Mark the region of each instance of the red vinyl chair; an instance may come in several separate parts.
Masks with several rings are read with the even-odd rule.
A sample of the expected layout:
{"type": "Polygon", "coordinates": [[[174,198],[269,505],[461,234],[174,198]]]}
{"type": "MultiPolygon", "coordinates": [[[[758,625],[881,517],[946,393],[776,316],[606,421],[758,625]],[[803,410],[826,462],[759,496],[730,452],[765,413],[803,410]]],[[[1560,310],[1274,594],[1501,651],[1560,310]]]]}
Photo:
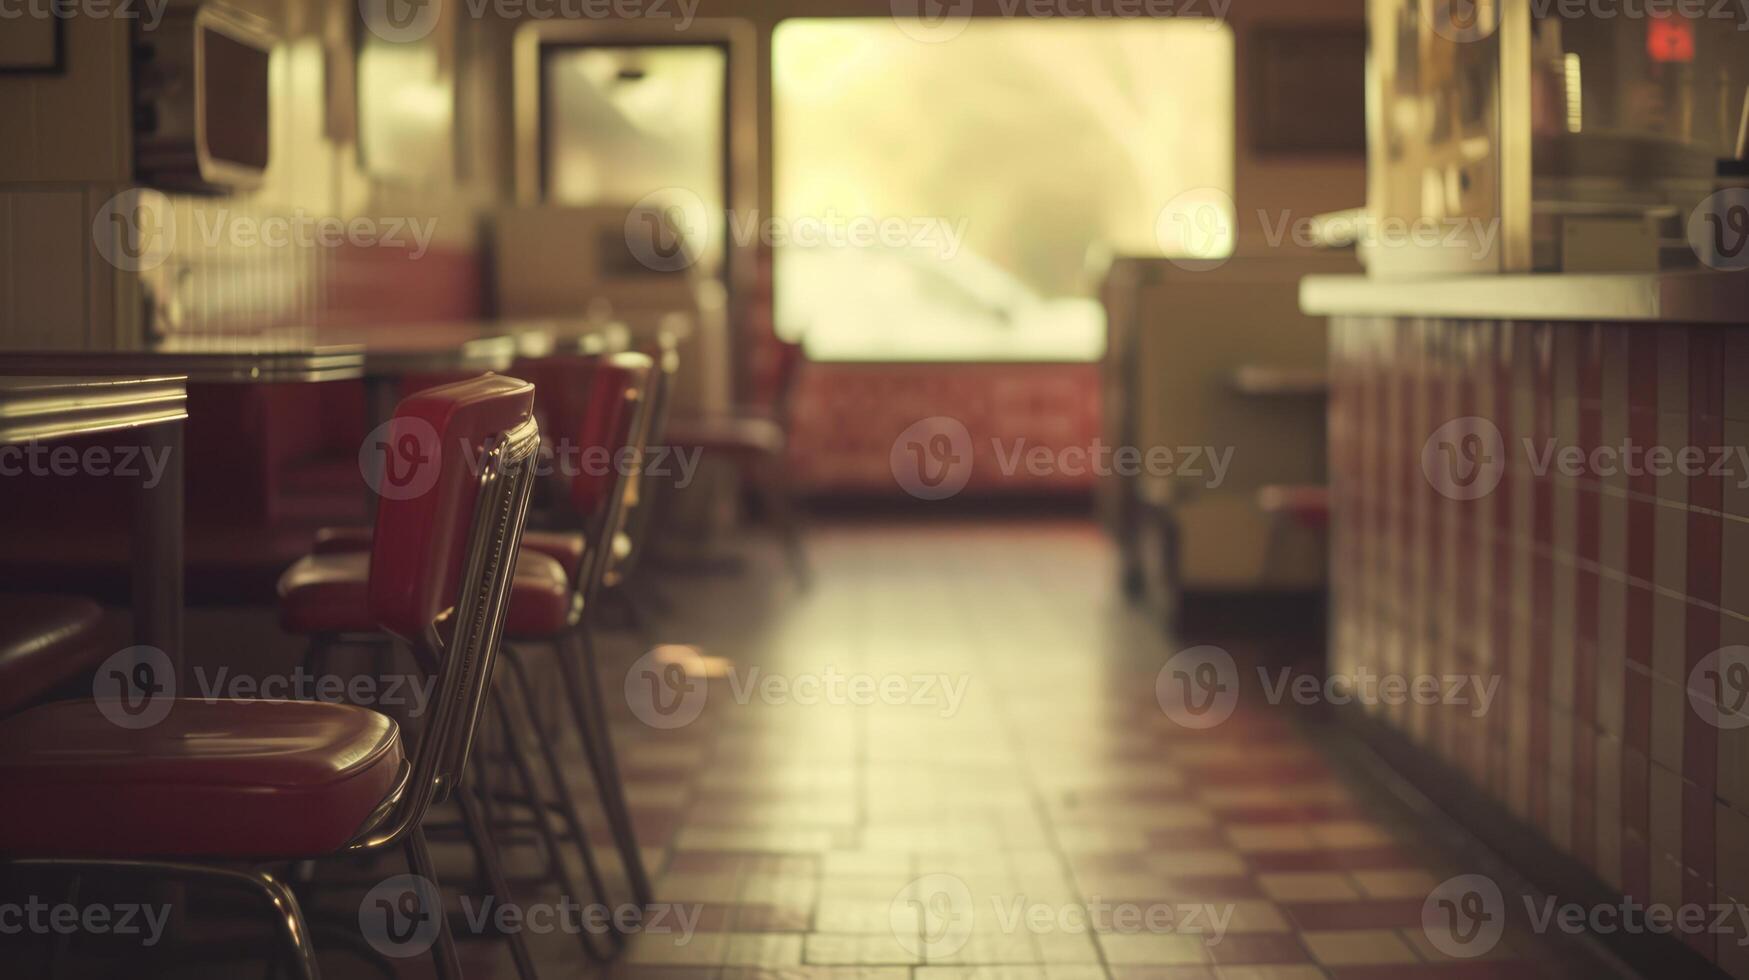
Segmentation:
{"type": "MultiPolygon", "coordinates": [[[[32,868],[122,871],[248,887],[267,901],[300,976],[313,980],[319,971],[299,904],[289,886],[268,867],[308,859],[401,846],[414,875],[438,881],[421,825],[432,804],[453,796],[466,812],[477,805],[461,787],[501,640],[514,563],[526,514],[539,436],[532,414],[533,386],[514,379],[489,375],[415,394],[398,406],[394,431],[430,444],[415,466],[433,470],[431,490],[406,500],[381,500],[367,592],[367,612],[378,628],[403,640],[439,679],[431,717],[410,759],[395,721],[366,708],[328,703],[176,699],[159,723],[137,731],[116,726],[97,701],[53,702],[0,722],[0,796],[30,805],[0,807],[0,862],[32,868]]],[[[442,907],[421,910],[438,922],[432,957],[441,978],[461,975],[442,907]]]]}
{"type": "MultiPolygon", "coordinates": [[[[585,610],[595,608],[603,580],[615,559],[612,547],[589,547],[587,542],[611,542],[624,536],[627,508],[638,470],[581,466],[571,473],[567,489],[575,530],[524,534],[506,609],[505,635],[514,640],[539,640],[554,648],[566,699],[637,906],[648,906],[653,894],[624,799],[591,646],[585,633],[585,610]]],[[[340,643],[373,642],[371,622],[359,614],[360,596],[368,569],[365,553],[356,550],[362,535],[353,529],[324,529],[318,536],[315,551],[288,570],[279,583],[281,623],[289,632],[310,635],[317,652],[340,643]]],[[[611,459],[640,458],[648,435],[653,365],[645,354],[624,353],[575,359],[574,372],[563,380],[586,392],[574,428],[577,450],[605,449],[611,459]]],[[[530,741],[543,757],[548,781],[561,795],[555,804],[570,839],[578,846],[588,884],[605,902],[607,893],[562,766],[551,740],[537,733],[530,741]]],[[[516,691],[536,729],[541,728],[535,684],[524,658],[508,645],[504,648],[516,691]]],[[[505,746],[519,774],[527,806],[543,806],[519,737],[508,726],[509,711],[501,709],[505,746]]],[[[580,894],[563,860],[555,860],[551,869],[569,894],[580,894]]],[[[532,823],[551,855],[559,855],[558,842],[544,819],[532,823]]],[[[578,938],[587,956],[599,961],[611,956],[595,948],[586,930],[578,938]]],[[[625,935],[609,933],[616,950],[624,946],[625,935]]]]}
{"type": "Polygon", "coordinates": [[[108,652],[101,640],[102,609],[93,601],[78,597],[42,594],[0,594],[0,717],[22,709],[97,666],[108,652]]]}
{"type": "Polygon", "coordinates": [[[674,418],[667,425],[666,438],[676,451],[699,450],[705,457],[725,461],[736,469],[758,501],[766,519],[772,522],[780,533],[792,574],[804,589],[812,580],[803,540],[788,461],[792,403],[805,357],[800,343],[777,341],[775,379],[770,406],[740,406],[726,413],[674,418]]]}

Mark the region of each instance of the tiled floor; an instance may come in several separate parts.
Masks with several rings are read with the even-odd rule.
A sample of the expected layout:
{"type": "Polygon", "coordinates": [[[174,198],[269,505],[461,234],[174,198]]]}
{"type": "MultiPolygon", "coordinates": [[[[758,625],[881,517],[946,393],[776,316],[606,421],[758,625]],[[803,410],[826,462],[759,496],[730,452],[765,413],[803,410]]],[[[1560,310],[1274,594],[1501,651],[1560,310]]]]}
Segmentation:
{"type": "Polygon", "coordinates": [[[640,935],[613,972],[619,977],[706,980],[723,975],[872,980],[1126,980],[1602,976],[1592,964],[1563,968],[1549,951],[1514,935],[1484,959],[1455,962],[1436,950],[1422,930],[1423,902],[1448,874],[1433,849],[1363,803],[1283,710],[1242,704],[1230,721],[1202,733],[1179,727],[1159,707],[1154,678],[1175,646],[1114,594],[1110,548],[1092,527],[1075,522],[996,525],[911,525],[817,529],[810,542],[820,581],[800,596],[773,565],[738,579],[683,580],[668,587],[674,607],[658,628],[660,643],[704,646],[704,660],[677,648],[642,657],[628,642],[615,645],[612,681],[631,675],[615,729],[660,898],[700,917],[694,935],[640,935]]]}
{"type": "MultiPolygon", "coordinates": [[[[1202,732],[1181,727],[1161,709],[1154,682],[1177,646],[1115,594],[1112,549],[1090,523],[848,525],[815,528],[810,543],[818,583],[799,594],[773,555],[754,547],[743,575],[664,579],[669,608],[655,627],[656,651],[623,630],[603,643],[614,731],[662,910],[608,971],[585,963],[575,936],[533,926],[561,898],[548,887],[518,887],[544,977],[625,980],[1111,980],[1606,977],[1598,966],[1515,933],[1481,959],[1448,960],[1421,926],[1430,889],[1460,870],[1364,786],[1346,784],[1322,748],[1285,711],[1242,699],[1231,720],[1202,732]]],[[[322,876],[342,883],[308,898],[327,977],[381,976],[358,955],[361,897],[370,884],[404,870],[392,859],[364,869],[324,863],[322,876]]],[[[461,943],[469,977],[513,977],[503,942],[473,937],[461,943]]],[[[464,852],[451,842],[437,848],[451,903],[482,901],[464,852]]],[[[1232,643],[1234,655],[1285,657],[1295,645],[1232,643]]],[[[429,976],[428,960],[419,956],[394,963],[399,977],[429,976]]],[[[533,868],[536,849],[516,847],[510,864],[533,868]]]]}

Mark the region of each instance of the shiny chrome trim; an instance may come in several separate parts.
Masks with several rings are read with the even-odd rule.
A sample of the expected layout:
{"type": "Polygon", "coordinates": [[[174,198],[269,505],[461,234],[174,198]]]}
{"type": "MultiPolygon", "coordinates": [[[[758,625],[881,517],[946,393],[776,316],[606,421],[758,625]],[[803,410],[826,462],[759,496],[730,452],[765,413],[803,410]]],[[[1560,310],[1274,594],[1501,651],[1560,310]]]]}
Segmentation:
{"type": "Polygon", "coordinates": [[[212,338],[203,342],[192,339],[141,349],[43,351],[0,351],[5,371],[21,374],[102,375],[147,373],[184,376],[191,383],[244,383],[311,382],[358,379],[364,376],[364,349],[353,346],[282,348],[267,344],[252,348],[243,338],[212,338]]]}
{"type": "Polygon", "coordinates": [[[0,443],[9,444],[36,441],[51,441],[177,421],[186,418],[186,386],[181,376],[125,377],[0,376],[0,443]]]}

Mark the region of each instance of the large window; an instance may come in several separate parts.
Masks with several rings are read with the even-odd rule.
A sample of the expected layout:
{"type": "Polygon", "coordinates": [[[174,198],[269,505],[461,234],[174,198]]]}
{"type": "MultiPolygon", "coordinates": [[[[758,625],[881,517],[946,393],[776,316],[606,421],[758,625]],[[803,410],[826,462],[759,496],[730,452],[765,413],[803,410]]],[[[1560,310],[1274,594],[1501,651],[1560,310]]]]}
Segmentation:
{"type": "Polygon", "coordinates": [[[804,341],[810,358],[829,360],[1080,361],[1102,356],[1105,330],[1089,260],[1095,255],[1180,253],[1170,229],[1212,200],[1230,200],[1233,163],[1233,44],[1226,25],[1210,20],[1027,21],[974,19],[953,39],[931,44],[913,37],[891,19],[806,19],[785,21],[774,35],[775,177],[776,314],[779,334],[804,341]]]}

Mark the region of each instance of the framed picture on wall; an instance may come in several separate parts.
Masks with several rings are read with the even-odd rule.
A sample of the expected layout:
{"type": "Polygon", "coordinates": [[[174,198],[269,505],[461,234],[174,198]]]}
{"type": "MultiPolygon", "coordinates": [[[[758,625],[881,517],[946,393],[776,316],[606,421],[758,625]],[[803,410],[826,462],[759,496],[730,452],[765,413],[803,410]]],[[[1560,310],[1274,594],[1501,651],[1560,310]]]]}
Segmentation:
{"type": "Polygon", "coordinates": [[[57,16],[33,18],[23,16],[5,21],[4,29],[0,31],[0,74],[59,74],[64,70],[65,49],[64,20],[57,16]]]}

